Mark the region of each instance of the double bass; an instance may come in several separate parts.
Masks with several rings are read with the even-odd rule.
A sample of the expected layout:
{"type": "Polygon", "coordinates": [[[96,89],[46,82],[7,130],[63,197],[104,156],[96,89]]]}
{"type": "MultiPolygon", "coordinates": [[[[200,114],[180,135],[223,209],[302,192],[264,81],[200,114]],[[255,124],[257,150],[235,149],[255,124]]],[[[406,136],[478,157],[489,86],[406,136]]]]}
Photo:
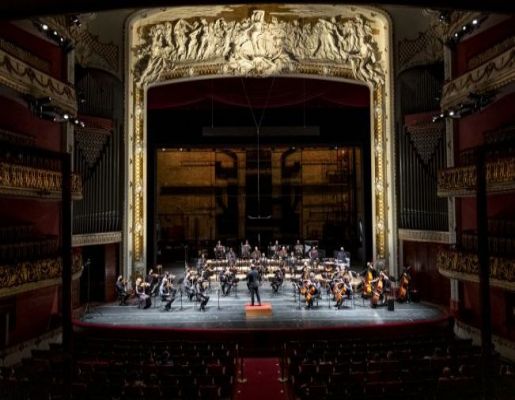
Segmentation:
{"type": "Polygon", "coordinates": [[[372,264],[373,263],[368,263],[368,267],[363,282],[363,297],[371,297],[373,294],[373,289],[372,284],[374,279],[373,272],[374,268],[372,264]]]}
{"type": "Polygon", "coordinates": [[[400,279],[398,293],[397,299],[402,302],[406,301],[408,297],[408,290],[410,282],[410,278],[407,272],[403,272],[403,273],[400,279]]]}
{"type": "Polygon", "coordinates": [[[384,281],[382,272],[380,276],[377,280],[371,299],[371,305],[372,307],[376,307],[379,303],[383,294],[384,286],[384,281]]]}

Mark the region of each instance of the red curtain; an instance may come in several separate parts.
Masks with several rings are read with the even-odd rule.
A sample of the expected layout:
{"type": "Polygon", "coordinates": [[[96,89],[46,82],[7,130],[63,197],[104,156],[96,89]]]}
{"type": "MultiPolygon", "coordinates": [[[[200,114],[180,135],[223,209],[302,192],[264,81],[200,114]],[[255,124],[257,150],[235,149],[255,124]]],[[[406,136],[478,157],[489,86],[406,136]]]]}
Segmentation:
{"type": "Polygon", "coordinates": [[[202,80],[169,84],[152,88],[148,91],[148,109],[161,109],[197,106],[204,107],[210,107],[212,100],[215,104],[237,107],[270,108],[286,107],[298,105],[305,103],[310,107],[324,106],[329,107],[369,107],[369,89],[365,86],[341,82],[311,79],[285,78],[225,78],[221,79],[202,80]]]}

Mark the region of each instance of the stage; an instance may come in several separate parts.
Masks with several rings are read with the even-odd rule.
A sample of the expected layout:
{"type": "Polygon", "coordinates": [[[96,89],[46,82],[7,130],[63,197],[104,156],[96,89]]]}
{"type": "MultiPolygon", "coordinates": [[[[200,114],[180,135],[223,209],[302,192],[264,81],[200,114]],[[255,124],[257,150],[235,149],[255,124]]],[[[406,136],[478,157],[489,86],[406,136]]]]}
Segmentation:
{"type": "Polygon", "coordinates": [[[371,308],[369,301],[363,301],[358,295],[352,300],[345,300],[343,309],[336,309],[325,293],[314,309],[305,309],[305,300],[294,295],[291,283],[285,282],[279,293],[274,295],[269,284],[263,284],[260,290],[262,303],[272,303],[272,315],[248,318],[245,314],[245,305],[251,301],[244,282],[240,282],[237,292],[233,292],[227,297],[218,296],[218,284],[214,283],[208,293],[210,299],[205,311],[200,311],[198,303],[192,302],[184,295],[181,300],[179,294],[174,302],[170,311],[165,310],[159,299],[153,299],[152,307],[148,309],[138,309],[136,298],[130,298],[128,306],[121,306],[116,303],[103,304],[95,307],[74,324],[79,327],[141,329],[188,331],[198,330],[225,331],[232,330],[245,331],[294,330],[372,328],[435,324],[447,321],[447,314],[438,307],[422,303],[395,303],[394,311],[389,311],[386,306],[371,308]]]}

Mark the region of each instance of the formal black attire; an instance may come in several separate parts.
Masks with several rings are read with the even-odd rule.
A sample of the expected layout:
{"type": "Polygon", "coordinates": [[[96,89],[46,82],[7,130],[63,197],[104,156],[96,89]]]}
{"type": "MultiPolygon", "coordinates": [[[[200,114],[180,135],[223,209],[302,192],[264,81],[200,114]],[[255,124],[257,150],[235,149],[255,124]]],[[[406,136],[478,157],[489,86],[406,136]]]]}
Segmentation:
{"type": "Polygon", "coordinates": [[[258,271],[254,268],[252,268],[247,275],[247,285],[249,289],[251,296],[251,305],[254,305],[254,301],[255,297],[256,297],[258,304],[261,305],[260,297],[259,292],[259,278],[258,271]]]}

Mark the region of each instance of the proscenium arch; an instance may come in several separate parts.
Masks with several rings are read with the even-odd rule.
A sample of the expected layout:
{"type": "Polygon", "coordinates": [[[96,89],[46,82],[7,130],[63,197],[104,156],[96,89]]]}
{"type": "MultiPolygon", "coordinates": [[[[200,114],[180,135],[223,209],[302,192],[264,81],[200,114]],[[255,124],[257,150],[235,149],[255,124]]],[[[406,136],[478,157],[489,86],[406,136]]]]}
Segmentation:
{"type": "Polygon", "coordinates": [[[241,76],[264,77],[276,76],[310,78],[343,81],[367,85],[370,89],[372,203],[373,256],[376,261],[383,261],[394,274],[397,256],[393,184],[394,174],[393,165],[394,147],[393,132],[391,19],[384,11],[370,7],[321,5],[269,4],[265,5],[235,5],[176,7],[138,11],[126,22],[126,129],[126,193],[124,235],[124,273],[129,276],[135,273],[144,273],[147,260],[146,236],[147,198],[145,191],[147,175],[146,166],[147,143],[146,120],[147,89],[153,86],[181,81],[241,76]]]}

